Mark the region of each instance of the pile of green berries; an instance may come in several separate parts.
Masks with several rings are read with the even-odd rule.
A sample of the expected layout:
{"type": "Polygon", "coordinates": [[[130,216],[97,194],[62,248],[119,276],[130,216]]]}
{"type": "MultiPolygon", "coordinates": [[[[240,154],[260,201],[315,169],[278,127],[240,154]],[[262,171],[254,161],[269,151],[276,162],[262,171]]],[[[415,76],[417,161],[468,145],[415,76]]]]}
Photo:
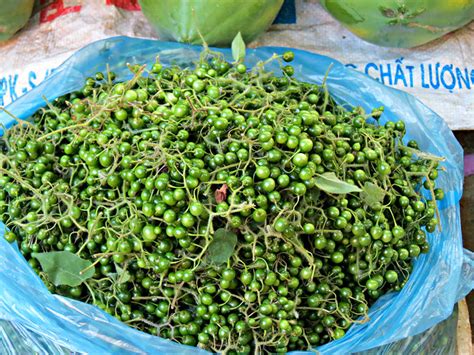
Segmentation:
{"type": "Polygon", "coordinates": [[[271,58],[281,63],[282,71],[279,75],[265,71],[262,64],[250,70],[242,63],[230,64],[217,54],[204,55],[194,68],[164,67],[158,60],[148,72],[146,66],[132,65],[133,79],[118,83],[113,72],[88,78],[82,90],[57,98],[32,116],[31,123],[23,122],[8,130],[0,142],[0,217],[10,230],[4,237],[10,242],[18,242],[22,253],[52,292],[94,304],[132,327],[185,344],[225,353],[278,352],[312,348],[342,337],[353,323],[367,321],[368,308],[383,294],[402,289],[412,269],[412,262],[419,254],[430,251],[425,232],[433,232],[438,224],[436,200],[443,198],[443,190],[435,188],[440,159],[419,152],[415,140],[404,144],[405,125],[403,121],[379,124],[382,108],[367,114],[360,108],[345,110],[333,101],[324,87],[293,79],[292,52],[271,58]],[[57,251],[70,252],[91,263],[94,273],[79,286],[55,284],[34,255],[57,251]]]}

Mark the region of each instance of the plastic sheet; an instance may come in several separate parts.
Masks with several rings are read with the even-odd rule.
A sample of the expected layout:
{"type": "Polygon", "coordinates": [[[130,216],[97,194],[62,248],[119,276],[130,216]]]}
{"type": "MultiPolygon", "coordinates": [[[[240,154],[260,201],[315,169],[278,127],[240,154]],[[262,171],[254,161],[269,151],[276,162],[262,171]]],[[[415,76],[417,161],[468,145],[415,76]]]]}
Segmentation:
{"type": "Polygon", "coordinates": [[[6,355],[25,354],[43,354],[47,355],[66,354],[72,354],[70,350],[59,345],[58,345],[52,340],[29,330],[20,324],[2,320],[0,322],[0,354],[6,355]]]}
{"type": "Polygon", "coordinates": [[[453,313],[445,320],[439,323],[433,327],[417,335],[392,343],[366,351],[353,354],[356,355],[396,355],[400,354],[421,355],[456,355],[458,318],[459,313],[456,307],[453,313]]]}
{"type": "MultiPolygon", "coordinates": [[[[321,83],[330,68],[326,82],[330,92],[341,104],[361,106],[367,110],[384,105],[386,109],[381,121],[404,119],[409,133],[407,139],[416,139],[423,150],[447,158],[443,165],[447,172],[440,174],[439,183],[445,192],[445,199],[439,204],[443,229],[428,236],[432,252],[421,256],[415,261],[413,274],[401,292],[388,294],[377,301],[369,311],[370,321],[352,326],[345,337],[317,348],[322,354],[343,354],[368,350],[423,332],[451,315],[455,303],[474,288],[474,254],[462,248],[459,200],[462,194],[463,170],[463,151],[450,130],[441,118],[410,95],[384,86],[363,74],[347,68],[333,59],[295,49],[295,76],[304,81],[321,83]]],[[[93,306],[50,294],[16,248],[0,237],[0,319],[12,322],[72,351],[91,353],[199,353],[204,351],[152,336],[130,328],[93,306]]],[[[174,43],[119,37],[93,43],[79,51],[61,66],[43,83],[16,101],[7,108],[10,113],[22,119],[26,119],[49,100],[82,87],[85,78],[99,71],[105,71],[107,63],[121,80],[131,77],[125,63],[153,63],[157,54],[165,65],[173,64],[186,65],[197,59],[201,48],[174,43]]],[[[283,53],[286,49],[274,46],[247,50],[247,64],[251,65],[276,53],[283,53]]],[[[0,112],[0,122],[7,128],[15,123],[8,114],[0,112]]],[[[230,58],[230,50],[218,50],[230,58]]],[[[277,69],[275,63],[268,65],[269,69],[277,69]]]]}

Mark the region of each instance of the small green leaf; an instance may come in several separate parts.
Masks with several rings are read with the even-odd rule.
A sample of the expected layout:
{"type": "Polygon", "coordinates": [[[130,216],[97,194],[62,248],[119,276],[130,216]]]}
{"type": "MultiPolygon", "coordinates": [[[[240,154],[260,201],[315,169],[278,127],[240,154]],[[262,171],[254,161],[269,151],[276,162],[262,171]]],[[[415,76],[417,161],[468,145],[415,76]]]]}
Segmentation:
{"type": "Polygon", "coordinates": [[[123,269],[119,266],[116,263],[115,265],[115,269],[118,271],[108,274],[116,283],[121,284],[125,283],[129,281],[131,277],[129,272],[128,271],[123,269]]]}
{"type": "Polygon", "coordinates": [[[363,201],[368,205],[373,205],[376,203],[382,202],[387,192],[378,186],[370,182],[366,182],[362,190],[363,190],[360,195],[363,201]]]}
{"type": "Polygon", "coordinates": [[[66,251],[59,251],[57,252],[32,253],[32,256],[38,260],[44,272],[52,283],[56,286],[65,285],[74,287],[79,285],[89,278],[93,277],[95,270],[90,261],[85,260],[70,252],[66,251]]]}
{"type": "Polygon", "coordinates": [[[237,62],[245,58],[246,50],[245,42],[244,41],[240,32],[239,32],[233,40],[231,46],[233,59],[237,62]]]}
{"type": "Polygon", "coordinates": [[[237,235],[232,232],[222,228],[215,231],[213,240],[211,242],[208,248],[207,260],[211,263],[218,264],[222,264],[228,261],[232,255],[234,251],[235,247],[237,243],[237,235]]]}
{"type": "Polygon", "coordinates": [[[118,278],[117,283],[122,284],[126,283],[126,282],[130,281],[130,274],[127,270],[123,270],[119,265],[119,267],[115,269],[117,269],[118,278]]]}
{"type": "Polygon", "coordinates": [[[336,194],[344,194],[354,192],[361,192],[362,190],[358,187],[354,185],[345,182],[341,180],[332,172],[328,172],[322,174],[315,178],[315,185],[320,189],[326,192],[336,194]]]}

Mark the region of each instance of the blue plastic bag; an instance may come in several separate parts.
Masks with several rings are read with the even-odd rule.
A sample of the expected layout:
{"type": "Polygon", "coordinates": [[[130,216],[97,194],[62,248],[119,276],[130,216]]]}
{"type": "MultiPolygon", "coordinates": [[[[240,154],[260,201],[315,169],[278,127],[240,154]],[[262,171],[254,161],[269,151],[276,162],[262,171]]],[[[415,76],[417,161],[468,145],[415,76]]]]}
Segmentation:
{"type": "MultiPolygon", "coordinates": [[[[462,248],[459,200],[462,194],[463,172],[463,152],[452,133],[442,119],[410,95],[384,86],[365,75],[348,68],[333,59],[295,49],[295,76],[302,81],[321,83],[330,68],[326,83],[331,94],[342,105],[361,106],[368,111],[375,107],[386,106],[382,121],[404,119],[407,125],[408,139],[417,139],[422,150],[447,158],[443,165],[447,172],[440,174],[439,183],[446,193],[440,205],[442,231],[428,235],[431,251],[419,257],[414,264],[413,274],[401,292],[389,294],[379,299],[369,312],[370,321],[352,326],[343,338],[317,348],[323,354],[343,354],[362,351],[393,342],[422,332],[450,316],[455,303],[474,288],[474,254],[462,248]]],[[[9,244],[0,237],[0,320],[8,321],[16,328],[31,332],[56,345],[59,353],[62,346],[72,351],[90,353],[197,353],[205,351],[171,342],[128,327],[96,307],[49,293],[15,246],[9,244]]],[[[199,57],[200,47],[148,40],[117,37],[94,43],[79,51],[61,66],[44,82],[9,106],[7,111],[20,119],[26,119],[49,100],[81,88],[85,79],[98,71],[105,71],[107,67],[116,73],[119,79],[128,79],[132,76],[125,63],[153,63],[158,54],[163,64],[189,65],[199,57]]],[[[275,47],[248,49],[246,62],[249,66],[266,59],[275,53],[281,54],[288,49],[275,47]]],[[[6,113],[0,113],[0,123],[8,128],[16,122],[6,113]]],[[[278,68],[274,62],[266,67],[272,71],[278,68]]],[[[218,49],[223,53],[230,59],[230,50],[218,49]]],[[[55,351],[40,347],[39,352],[50,353],[55,351]]],[[[4,233],[4,226],[0,224],[0,235],[4,233]]]]}
{"type": "Polygon", "coordinates": [[[356,353],[353,355],[398,355],[402,354],[419,355],[455,355],[457,347],[457,333],[459,314],[457,306],[450,317],[429,329],[421,333],[414,336],[408,337],[402,340],[379,347],[366,351],[356,353]]]}

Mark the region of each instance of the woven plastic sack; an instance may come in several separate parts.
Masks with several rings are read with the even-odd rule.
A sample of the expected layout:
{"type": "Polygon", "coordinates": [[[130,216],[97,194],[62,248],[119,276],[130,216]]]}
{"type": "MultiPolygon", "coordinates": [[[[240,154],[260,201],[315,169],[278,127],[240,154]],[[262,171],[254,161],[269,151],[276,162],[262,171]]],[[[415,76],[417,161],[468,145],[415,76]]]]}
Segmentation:
{"type": "MultiPolygon", "coordinates": [[[[443,165],[447,172],[440,174],[439,183],[445,192],[445,198],[439,205],[443,230],[428,235],[431,251],[420,256],[414,264],[413,274],[401,292],[384,295],[370,308],[368,323],[352,325],[345,337],[317,348],[324,354],[346,354],[370,349],[418,334],[432,327],[452,314],[454,304],[474,288],[474,254],[462,248],[459,200],[462,194],[463,170],[463,154],[462,149],[443,120],[409,94],[386,87],[365,75],[355,71],[330,58],[294,49],[296,58],[294,62],[295,76],[303,81],[321,83],[329,71],[326,82],[330,92],[341,104],[361,106],[368,111],[375,107],[386,106],[382,121],[404,119],[407,125],[408,139],[416,139],[423,150],[447,158],[443,165]]],[[[10,245],[0,237],[0,320],[10,321],[16,328],[30,331],[55,344],[58,348],[63,347],[75,352],[98,354],[103,353],[165,353],[194,354],[207,352],[146,334],[125,325],[94,306],[51,294],[29,266],[15,245],[10,245]]],[[[163,64],[189,65],[198,58],[201,48],[180,44],[122,37],[116,37],[94,43],[80,50],[55,71],[46,81],[7,107],[8,113],[25,120],[48,100],[81,88],[86,77],[109,68],[117,74],[119,79],[128,79],[132,76],[125,63],[153,63],[158,54],[163,64]]],[[[282,54],[287,48],[263,47],[247,51],[247,65],[253,65],[268,58],[274,53],[282,54]]],[[[0,123],[8,128],[16,122],[6,113],[0,113],[0,123]]],[[[230,59],[230,50],[219,50],[230,59]]],[[[277,63],[272,63],[267,68],[277,70],[277,63]]],[[[15,352],[15,343],[11,342],[10,352],[15,352]]],[[[49,353],[47,347],[36,352],[49,353]]]]}

